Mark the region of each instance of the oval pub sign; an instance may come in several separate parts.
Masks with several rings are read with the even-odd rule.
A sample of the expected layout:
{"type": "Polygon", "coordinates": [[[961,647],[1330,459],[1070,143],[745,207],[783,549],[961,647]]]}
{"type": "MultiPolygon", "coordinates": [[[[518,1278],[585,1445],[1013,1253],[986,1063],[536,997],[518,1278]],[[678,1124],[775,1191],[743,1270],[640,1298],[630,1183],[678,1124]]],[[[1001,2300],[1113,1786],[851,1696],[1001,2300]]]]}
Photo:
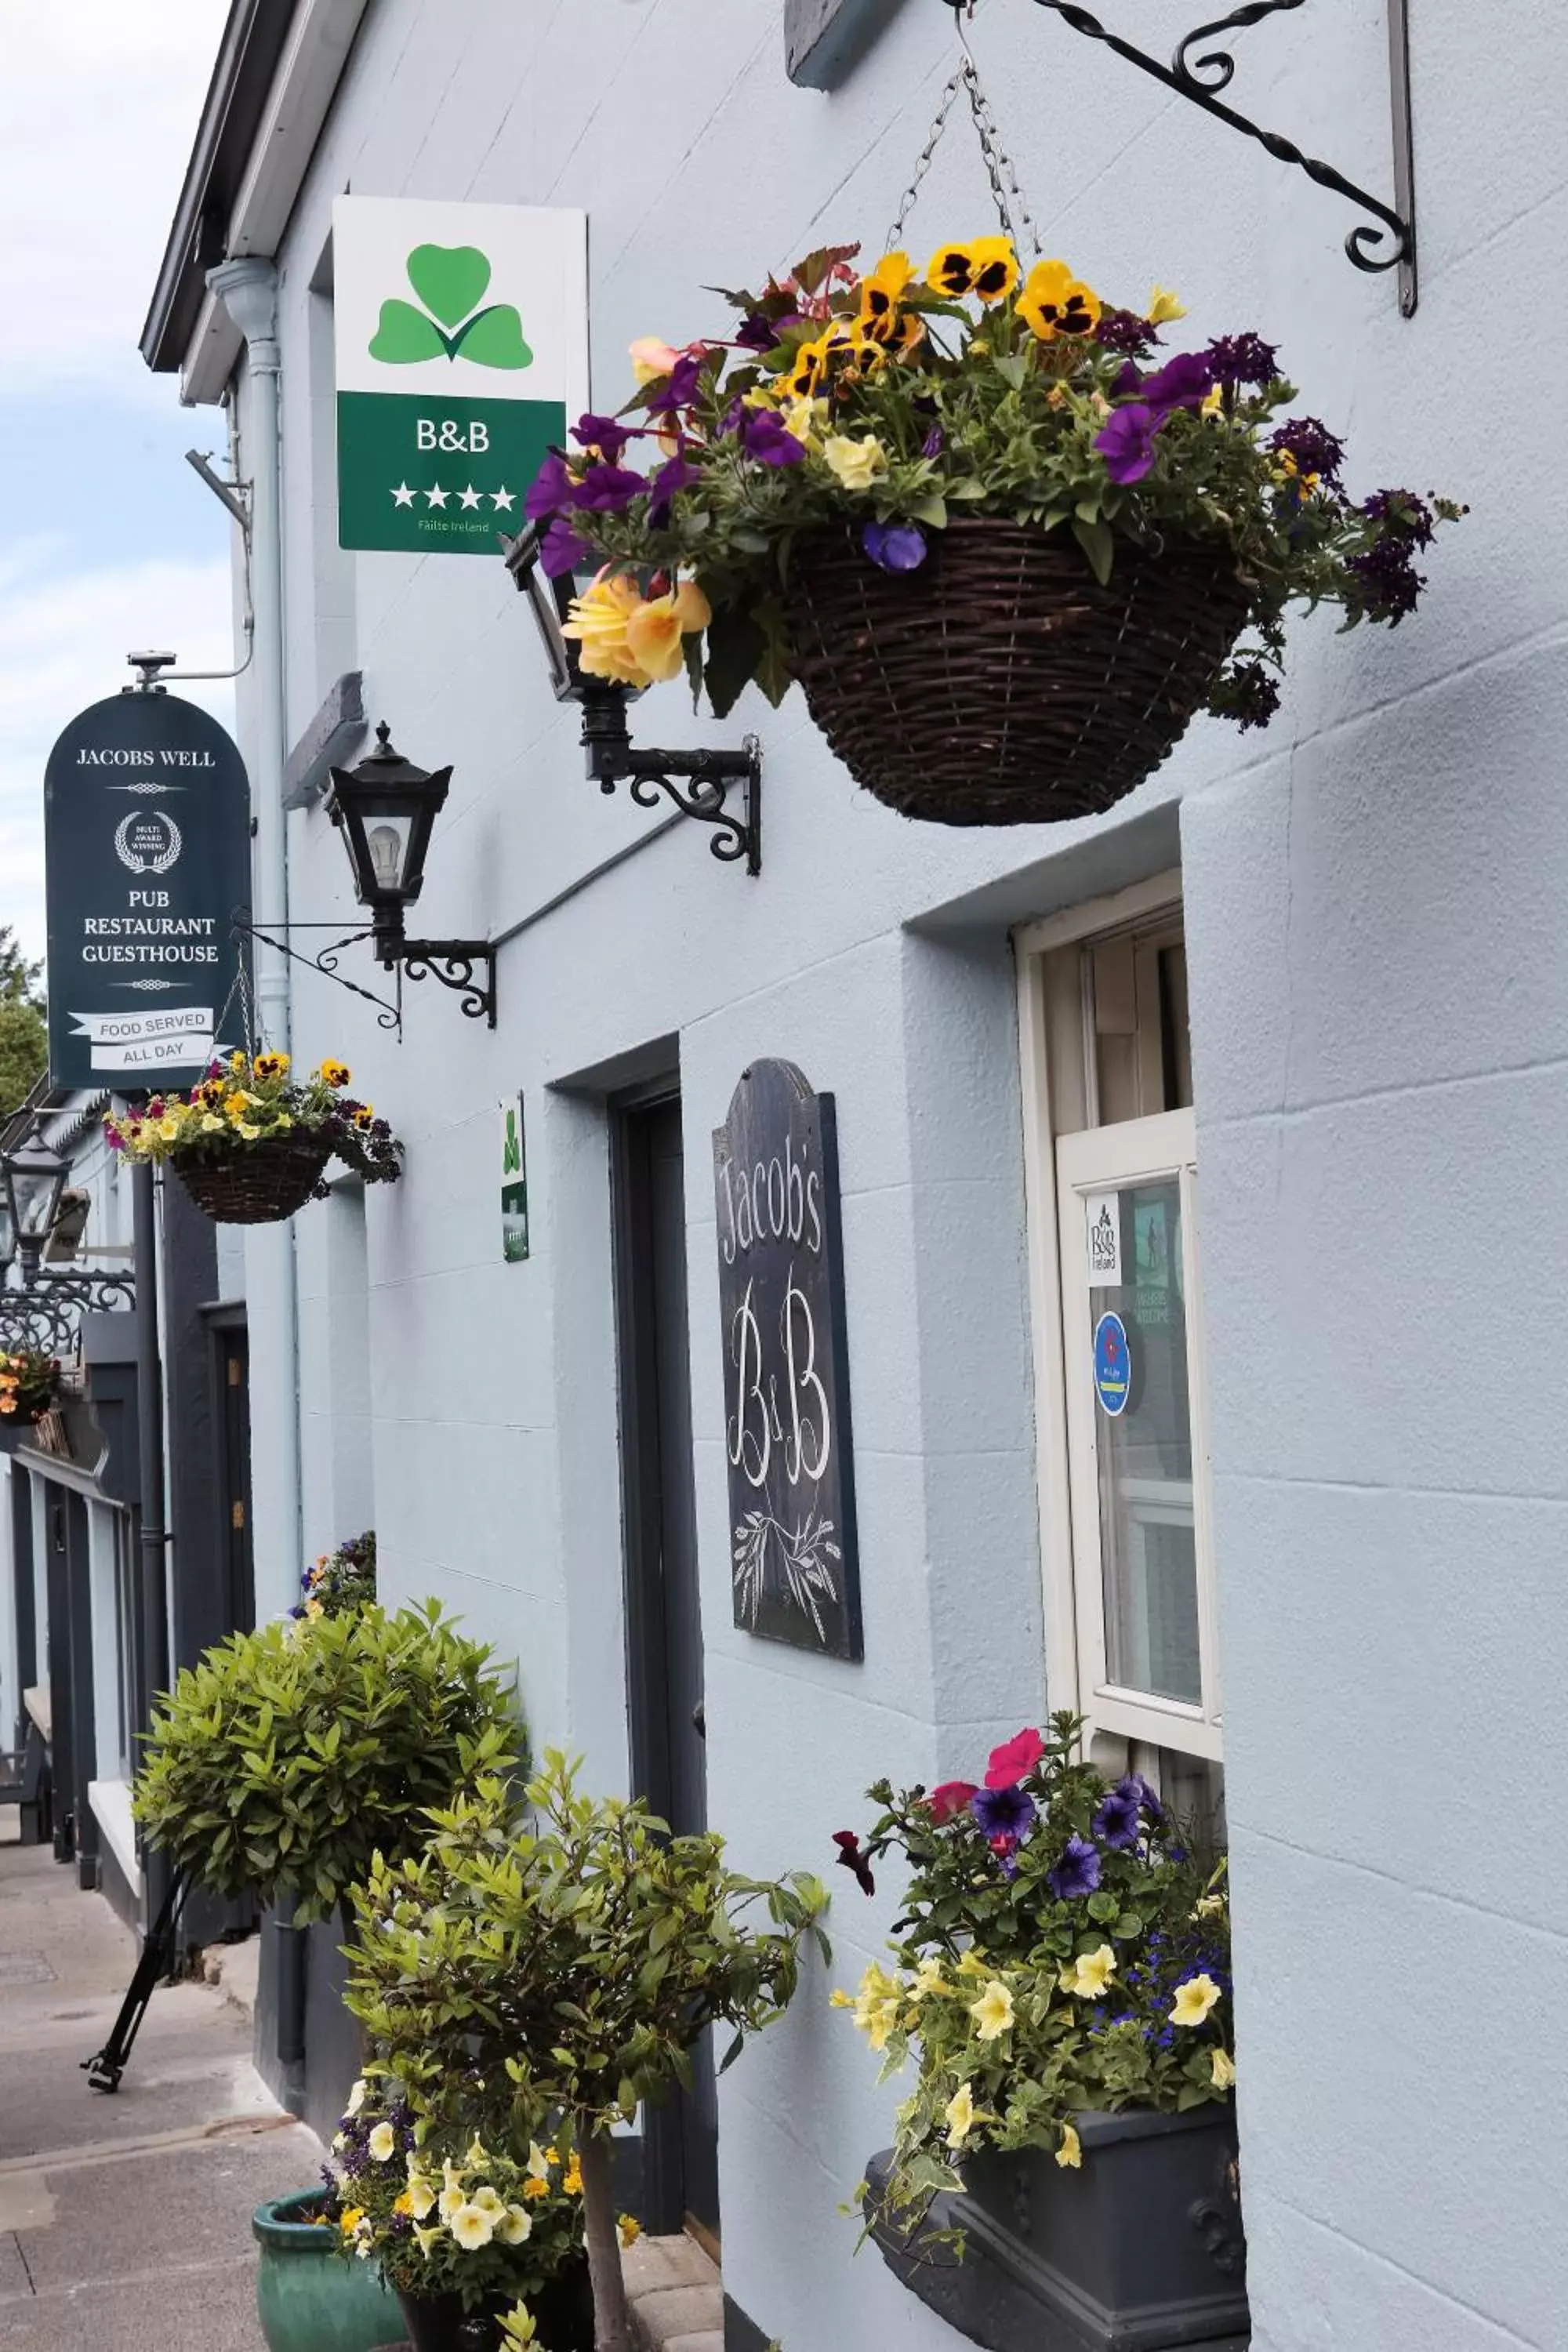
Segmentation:
{"type": "Polygon", "coordinates": [[[167,694],[132,692],[110,697],[78,715],[56,741],[46,772],[46,866],[48,931],[49,1073],[54,1087],[132,1093],[159,1086],[185,1087],[202,1073],[216,1047],[218,1025],[233,999],[242,947],[235,937],[235,917],[249,899],[249,786],[233,740],[204,709],[167,694]]]}

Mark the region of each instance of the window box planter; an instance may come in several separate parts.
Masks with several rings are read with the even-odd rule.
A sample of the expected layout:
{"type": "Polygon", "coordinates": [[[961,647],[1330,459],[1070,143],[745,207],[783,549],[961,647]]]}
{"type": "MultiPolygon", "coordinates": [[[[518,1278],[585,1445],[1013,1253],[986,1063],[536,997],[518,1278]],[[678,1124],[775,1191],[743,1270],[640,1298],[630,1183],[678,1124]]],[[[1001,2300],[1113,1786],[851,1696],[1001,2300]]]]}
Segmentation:
{"type": "Polygon", "coordinates": [[[911,2239],[880,2218],[879,2203],[891,2159],[886,2152],[868,2167],[867,2215],[884,2259],[905,2284],[964,2337],[994,2352],[1244,2352],[1249,2339],[1234,2108],[1228,2104],[1174,2116],[1139,2110],[1079,2116],[1082,2168],[1064,2171],[1047,2149],[980,2153],[964,2161],[965,2194],[940,2196],[911,2239]],[[940,2239],[961,2231],[963,2252],[940,2239]]]}

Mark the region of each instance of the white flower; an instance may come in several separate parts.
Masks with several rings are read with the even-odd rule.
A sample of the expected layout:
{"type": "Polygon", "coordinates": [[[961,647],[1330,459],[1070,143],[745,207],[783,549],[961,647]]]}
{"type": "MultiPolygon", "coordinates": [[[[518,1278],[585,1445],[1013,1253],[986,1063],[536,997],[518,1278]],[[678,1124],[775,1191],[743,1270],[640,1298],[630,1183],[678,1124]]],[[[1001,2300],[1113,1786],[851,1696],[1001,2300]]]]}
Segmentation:
{"type": "Polygon", "coordinates": [[[416,2222],[424,2222],[437,2203],[437,2194],[432,2182],[411,2163],[408,2177],[408,2191],[412,2216],[416,2222]]]}
{"type": "Polygon", "coordinates": [[[367,2082],[362,2077],[354,2082],[347,2102],[346,2114],[351,2117],[357,2116],[363,2105],[368,2091],[367,2082]]]}
{"type": "Polygon", "coordinates": [[[473,2190],[468,2201],[498,2221],[506,2211],[505,2203],[492,2186],[487,2184],[473,2190]]]}
{"type": "Polygon", "coordinates": [[[497,2222],[497,2234],[505,2244],[513,2246],[522,2243],[531,2236],[533,2225],[532,2219],[524,2207],[514,2203],[505,2209],[504,2216],[497,2222]]]}
{"type": "Polygon", "coordinates": [[[384,2163],[389,2161],[396,2152],[396,2135],[391,2122],[383,2121],[371,2131],[367,2143],[367,2152],[375,2162],[384,2163]]]}
{"type": "Polygon", "coordinates": [[[462,2209],[467,2201],[465,2193],[460,2186],[450,2186],[441,2192],[438,2201],[438,2208],[441,2219],[449,2224],[457,2212],[462,2209]]]}
{"type": "Polygon", "coordinates": [[[464,2251],[478,2251],[488,2245],[495,2234],[495,2221],[490,2213],[477,2204],[464,2201],[450,2217],[448,2226],[451,2235],[464,2251]]]}
{"type": "Polygon", "coordinates": [[[550,2165],[546,2155],[536,2141],[531,2141],[526,2168],[529,2177],[536,2180],[548,2182],[550,2179],[550,2165]]]}

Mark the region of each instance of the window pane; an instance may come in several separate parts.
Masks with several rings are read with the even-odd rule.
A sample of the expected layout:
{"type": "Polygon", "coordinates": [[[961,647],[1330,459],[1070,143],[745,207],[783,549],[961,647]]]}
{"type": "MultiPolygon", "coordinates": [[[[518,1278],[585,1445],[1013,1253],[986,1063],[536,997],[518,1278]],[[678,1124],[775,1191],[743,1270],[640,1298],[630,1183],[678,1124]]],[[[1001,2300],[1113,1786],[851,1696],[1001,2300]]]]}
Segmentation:
{"type": "MultiPolygon", "coordinates": [[[[1126,1402],[1120,1413],[1105,1411],[1103,1397],[1119,1393],[1112,1385],[1097,1405],[1100,1523],[1109,1680],[1115,1685],[1194,1705],[1202,1704],[1185,1300],[1184,1296],[1180,1184],[1173,1175],[1125,1189],[1116,1196],[1121,1227],[1121,1285],[1096,1285],[1091,1291],[1091,1346],[1107,1313],[1119,1317],[1126,1336],[1126,1402]]],[[[1120,1343],[1112,1326],[1101,1340],[1114,1360],[1120,1343]]]]}

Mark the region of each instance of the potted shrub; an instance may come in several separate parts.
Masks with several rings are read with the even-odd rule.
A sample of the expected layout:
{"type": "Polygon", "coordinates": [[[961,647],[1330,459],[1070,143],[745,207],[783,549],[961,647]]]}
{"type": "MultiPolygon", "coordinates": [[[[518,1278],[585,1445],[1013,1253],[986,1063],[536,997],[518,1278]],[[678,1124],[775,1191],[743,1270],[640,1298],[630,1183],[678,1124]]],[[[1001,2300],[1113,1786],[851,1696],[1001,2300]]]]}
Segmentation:
{"type": "Polygon", "coordinates": [[[1074,2346],[1157,2349],[1245,2335],[1233,2093],[1236,2079],[1225,1863],[1204,1860],[1145,1781],[1133,1775],[1111,1785],[1079,1755],[1079,1720],[1058,1715],[1044,1737],[1029,1728],[992,1753],[982,1786],[957,1781],[897,1795],[883,1782],[869,1792],[883,1809],[866,1843],[840,1832],[840,1857],[870,1891],[875,1863],[896,1852],[910,1865],[890,1969],[873,1963],[855,1996],[835,1994],[882,2058],[884,2078],[915,2064],[891,2152],[873,2167],[868,2216],[889,2261],[962,2330],[1001,2347],[1033,2343],[1048,2321],[1069,2327],[1074,2346]],[[934,2221],[962,2238],[965,2262],[932,2270],[921,2254],[934,2221]]]}
{"type": "Polygon", "coordinates": [[[376,1601],[376,1540],[374,1529],[342,1541],[334,1550],[320,1556],[304,1570],[300,1581],[301,1599],[289,1612],[296,1620],[350,1614],[376,1601]]]}
{"type": "Polygon", "coordinates": [[[593,2304],[584,2245],[581,2174],[575,2156],[556,2143],[544,2113],[522,2116],[504,2072],[491,2084],[471,2067],[413,2097],[375,2070],[356,2085],[334,2141],[331,2209],[343,2253],[375,2264],[397,2297],[412,2352],[495,2352],[503,2318],[520,2311],[533,2320],[549,2352],[593,2352],[593,2304]]]}
{"type": "MultiPolygon", "coordinates": [[[[529,2131],[542,2110],[559,2116],[557,2145],[576,2151],[595,2318],[595,2352],[632,2352],[612,2189],[609,2135],[616,2123],[691,2076],[688,2053],[711,2024],[733,2026],[728,2065],[746,2036],[780,2014],[795,1990],[802,1939],[820,1936],[823,1887],[805,1874],[778,1885],[742,1879],[724,1868],[722,1841],[711,1834],[675,1837],[639,1803],[581,1798],[564,1757],[552,1752],[526,1793],[531,1811],[518,1815],[499,1781],[440,1811],[429,1847],[405,1862],[379,1861],[356,1901],[357,1938],[348,1998],[384,2063],[416,2102],[472,2067],[486,2084],[510,2084],[518,2128],[529,2131]],[[770,1924],[752,1928],[745,1915],[761,1906],[770,1924]]],[[[537,2341],[556,2352],[541,2322],[537,2341]]]]}
{"type": "Polygon", "coordinates": [[[900,251],[859,274],[853,247],[823,248],[758,294],[735,293],[736,328],[729,339],[633,346],[642,387],[618,416],[585,415],[542,470],[528,499],[547,572],[584,581],[571,624],[583,671],[634,690],[687,669],[722,714],[753,681],[775,702],[798,680],[814,717],[859,783],[904,814],[964,825],[1074,817],[1106,808],[1159,765],[1201,708],[1260,727],[1277,706],[1288,608],[1335,605],[1347,622],[1399,624],[1419,595],[1418,557],[1457,506],[1393,488],[1357,502],[1343,487],[1343,445],[1315,417],[1290,414],[1296,396],[1271,348],[1249,333],[1163,357],[1160,330],[1184,311],[1159,289],[1141,310],[1115,307],[1058,259],[1022,268],[1009,237],[994,236],[939,246],[921,271],[900,251]]]}
{"type": "Polygon", "coordinates": [[[168,1852],[182,1871],[226,1898],[252,1893],[269,1905],[293,1895],[297,1924],[326,1917],[367,1874],[377,1853],[396,1861],[418,1849],[427,1833],[426,1811],[483,1777],[505,1773],[520,1761],[524,1738],[509,1688],[492,1669],[490,1650],[463,1639],[434,1603],[390,1615],[376,1605],[307,1622],[284,1620],[231,1636],[183,1672],[153,1717],[133,1801],[149,1843],[168,1852]]]}
{"type": "Polygon", "coordinates": [[[105,1123],[110,1146],[130,1161],[172,1165],[195,1204],[216,1223],[252,1223],[285,1221],[312,1197],[325,1197],[324,1170],[334,1156],[370,1183],[396,1181],[400,1147],[373,1107],[347,1095],[351,1071],[340,1061],[326,1059],[304,1082],[293,1078],[288,1054],[265,1051],[251,1055],[238,1052],[211,1065],[207,1076],[188,1094],[153,1095],[143,1110],[109,1116],[105,1123]]]}

